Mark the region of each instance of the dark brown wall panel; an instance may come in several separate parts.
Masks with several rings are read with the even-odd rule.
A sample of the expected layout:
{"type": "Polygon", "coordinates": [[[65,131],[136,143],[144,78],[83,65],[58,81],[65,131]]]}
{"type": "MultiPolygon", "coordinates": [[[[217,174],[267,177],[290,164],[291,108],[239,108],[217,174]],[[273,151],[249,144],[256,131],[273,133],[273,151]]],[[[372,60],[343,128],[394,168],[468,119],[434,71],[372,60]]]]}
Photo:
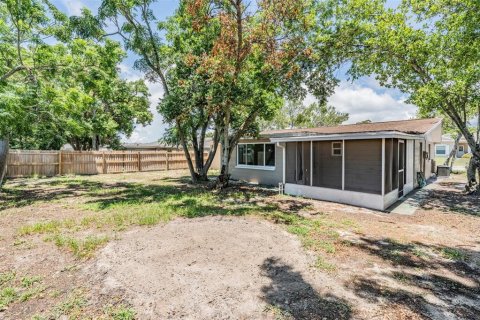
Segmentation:
{"type": "Polygon", "coordinates": [[[342,156],[332,156],[332,141],[313,141],[313,186],[340,189],[342,188],[342,156]]]}
{"type": "Polygon", "coordinates": [[[345,190],[379,194],[381,194],[382,186],[382,158],[381,154],[382,150],[382,143],[380,139],[370,140],[351,140],[345,141],[345,190]]]}
{"type": "Polygon", "coordinates": [[[296,166],[297,146],[296,148],[297,143],[295,142],[290,142],[286,143],[286,151],[285,176],[285,182],[288,183],[296,183],[296,166]]]}

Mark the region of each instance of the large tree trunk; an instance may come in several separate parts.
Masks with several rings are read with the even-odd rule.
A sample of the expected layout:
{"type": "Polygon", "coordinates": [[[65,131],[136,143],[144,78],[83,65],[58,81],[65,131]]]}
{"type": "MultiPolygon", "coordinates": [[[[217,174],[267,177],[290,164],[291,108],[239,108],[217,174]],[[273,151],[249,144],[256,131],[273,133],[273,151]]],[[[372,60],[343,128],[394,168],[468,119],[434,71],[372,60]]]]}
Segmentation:
{"type": "Polygon", "coordinates": [[[469,164],[467,170],[467,178],[468,182],[466,186],[466,189],[467,193],[472,194],[480,192],[480,186],[477,181],[476,176],[477,170],[480,178],[480,162],[479,162],[473,157],[469,160],[469,164]]]}
{"type": "Polygon", "coordinates": [[[0,187],[2,186],[6,172],[7,168],[7,159],[9,148],[9,144],[8,139],[3,139],[5,140],[0,140],[0,187]]]}
{"type": "Polygon", "coordinates": [[[444,164],[445,165],[449,165],[450,169],[451,172],[455,161],[458,148],[459,142],[462,136],[461,132],[458,132],[454,142],[454,146],[450,152],[450,153],[444,164]]]}
{"type": "Polygon", "coordinates": [[[230,176],[229,171],[229,164],[231,153],[231,149],[229,133],[230,117],[230,111],[228,108],[225,113],[222,144],[221,167],[219,176],[217,178],[217,188],[224,188],[228,186],[230,176]]]}

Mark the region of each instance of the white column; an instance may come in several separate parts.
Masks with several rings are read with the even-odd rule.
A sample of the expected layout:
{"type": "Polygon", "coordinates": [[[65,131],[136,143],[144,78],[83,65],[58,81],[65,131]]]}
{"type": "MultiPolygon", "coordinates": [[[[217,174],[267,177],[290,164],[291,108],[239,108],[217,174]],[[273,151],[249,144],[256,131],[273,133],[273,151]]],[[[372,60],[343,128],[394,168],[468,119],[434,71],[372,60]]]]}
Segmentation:
{"type": "Polygon", "coordinates": [[[381,177],[382,177],[381,181],[382,185],[381,183],[382,196],[386,195],[385,194],[385,138],[383,138],[382,141],[382,170],[381,177]]]}

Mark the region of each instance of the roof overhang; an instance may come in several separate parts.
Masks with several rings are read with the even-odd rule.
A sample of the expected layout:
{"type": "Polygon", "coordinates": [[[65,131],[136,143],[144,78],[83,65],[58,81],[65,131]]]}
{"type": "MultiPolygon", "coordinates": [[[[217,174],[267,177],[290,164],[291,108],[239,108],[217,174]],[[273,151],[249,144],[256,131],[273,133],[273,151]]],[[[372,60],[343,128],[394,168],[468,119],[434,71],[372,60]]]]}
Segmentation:
{"type": "Polygon", "coordinates": [[[282,142],[305,141],[320,141],[343,140],[378,139],[389,138],[408,139],[421,140],[425,139],[423,134],[414,135],[416,134],[408,134],[400,132],[395,132],[387,131],[385,132],[377,132],[355,133],[338,134],[310,135],[301,136],[279,137],[271,137],[269,141],[276,142],[282,142]]]}

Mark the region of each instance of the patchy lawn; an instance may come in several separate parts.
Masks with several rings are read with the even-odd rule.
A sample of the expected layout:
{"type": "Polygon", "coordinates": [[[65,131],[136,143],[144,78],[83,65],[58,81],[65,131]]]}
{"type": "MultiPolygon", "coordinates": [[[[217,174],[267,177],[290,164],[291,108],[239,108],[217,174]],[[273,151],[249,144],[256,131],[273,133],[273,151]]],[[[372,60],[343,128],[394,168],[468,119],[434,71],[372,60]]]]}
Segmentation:
{"type": "Polygon", "coordinates": [[[99,318],[104,319],[184,318],[347,319],[475,319],[480,313],[480,199],[461,194],[464,177],[459,175],[438,182],[439,186],[413,216],[393,215],[345,205],[277,195],[275,190],[237,184],[222,192],[188,184],[184,171],[9,180],[0,197],[0,318],[15,319],[99,318]]]}

